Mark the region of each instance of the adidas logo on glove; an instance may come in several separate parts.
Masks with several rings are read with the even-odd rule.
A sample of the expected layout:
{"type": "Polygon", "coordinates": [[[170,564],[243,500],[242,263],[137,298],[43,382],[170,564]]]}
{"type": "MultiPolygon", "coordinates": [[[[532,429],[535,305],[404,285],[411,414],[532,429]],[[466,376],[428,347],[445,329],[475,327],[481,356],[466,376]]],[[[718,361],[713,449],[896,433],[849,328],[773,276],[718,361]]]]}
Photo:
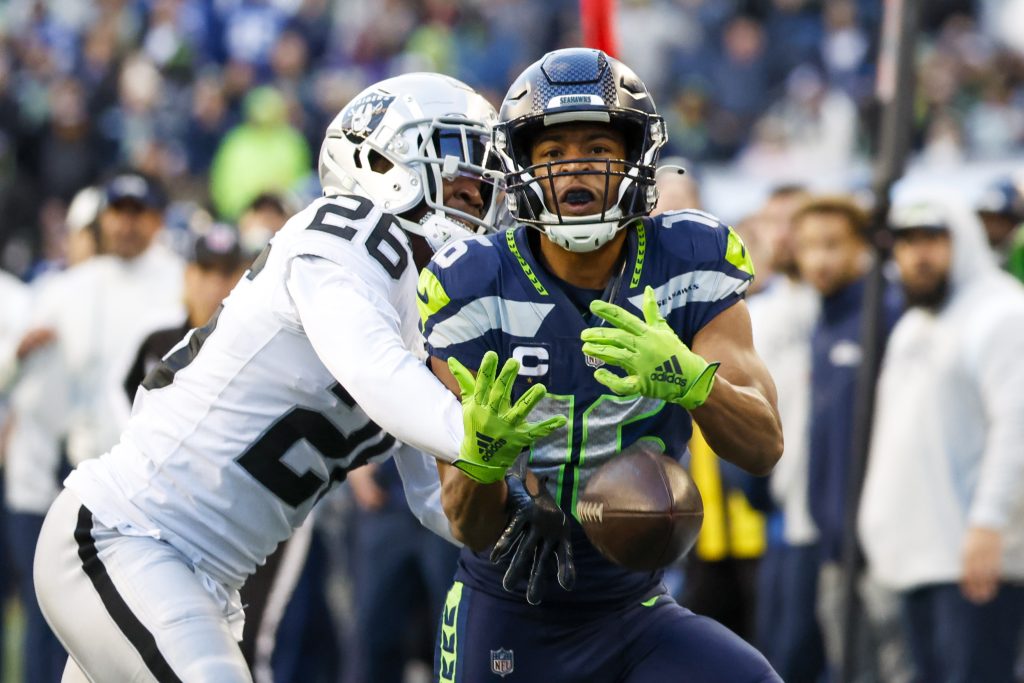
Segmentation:
{"type": "Polygon", "coordinates": [[[481,454],[481,459],[485,462],[489,462],[498,451],[506,445],[506,439],[495,439],[480,432],[476,432],[477,444],[481,454]]]}
{"type": "Polygon", "coordinates": [[[682,374],[682,369],[676,356],[672,356],[650,375],[651,381],[661,381],[676,384],[683,388],[687,386],[687,380],[682,374]]]}

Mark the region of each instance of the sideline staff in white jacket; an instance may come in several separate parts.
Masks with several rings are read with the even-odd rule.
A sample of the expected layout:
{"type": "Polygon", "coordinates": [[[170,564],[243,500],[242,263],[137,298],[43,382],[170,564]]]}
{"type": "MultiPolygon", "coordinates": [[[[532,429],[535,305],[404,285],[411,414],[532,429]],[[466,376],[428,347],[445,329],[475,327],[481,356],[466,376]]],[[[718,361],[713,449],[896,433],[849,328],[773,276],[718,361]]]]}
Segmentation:
{"type": "Polygon", "coordinates": [[[883,361],[868,472],[859,515],[859,534],[872,572],[879,581],[899,591],[918,681],[962,681],[1013,682],[1013,662],[1024,622],[1024,412],[1024,291],[1016,281],[999,272],[985,243],[981,224],[966,208],[941,197],[910,197],[895,204],[891,219],[895,237],[894,254],[910,307],[895,327],[883,361]]]}

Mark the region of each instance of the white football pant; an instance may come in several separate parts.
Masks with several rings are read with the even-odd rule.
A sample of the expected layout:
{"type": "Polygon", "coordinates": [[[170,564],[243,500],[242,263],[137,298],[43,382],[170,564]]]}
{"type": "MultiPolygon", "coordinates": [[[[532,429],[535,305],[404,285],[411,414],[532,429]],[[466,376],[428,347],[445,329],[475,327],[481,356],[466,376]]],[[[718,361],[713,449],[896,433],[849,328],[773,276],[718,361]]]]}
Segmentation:
{"type": "Polygon", "coordinates": [[[194,572],[184,555],[165,542],[148,536],[125,535],[99,523],[70,490],[63,491],[48,512],[38,541],[34,568],[35,588],[42,612],[71,657],[62,681],[122,682],[251,683],[251,677],[234,634],[241,635],[242,615],[236,593],[194,572]]]}

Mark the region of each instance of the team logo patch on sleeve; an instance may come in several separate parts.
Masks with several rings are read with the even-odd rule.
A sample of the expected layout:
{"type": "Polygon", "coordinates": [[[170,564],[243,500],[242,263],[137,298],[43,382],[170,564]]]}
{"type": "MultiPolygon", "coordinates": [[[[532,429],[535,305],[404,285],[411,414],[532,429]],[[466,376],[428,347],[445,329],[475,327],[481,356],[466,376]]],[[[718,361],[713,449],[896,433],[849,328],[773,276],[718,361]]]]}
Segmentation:
{"type": "Polygon", "coordinates": [[[491,672],[503,678],[513,672],[514,668],[514,652],[510,649],[499,648],[501,649],[490,651],[491,661],[491,672]]]}

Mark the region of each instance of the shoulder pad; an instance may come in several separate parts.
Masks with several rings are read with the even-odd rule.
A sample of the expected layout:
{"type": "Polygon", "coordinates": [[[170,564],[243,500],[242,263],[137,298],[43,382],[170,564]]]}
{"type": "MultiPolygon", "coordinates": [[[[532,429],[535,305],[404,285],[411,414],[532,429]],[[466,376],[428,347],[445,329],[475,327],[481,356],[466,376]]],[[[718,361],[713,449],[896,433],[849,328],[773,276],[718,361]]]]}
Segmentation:
{"type": "Polygon", "coordinates": [[[732,227],[728,226],[713,215],[696,209],[686,209],[680,211],[668,212],[648,219],[658,242],[662,247],[678,256],[698,262],[726,262],[738,271],[753,276],[754,267],[749,254],[741,238],[732,227]]]}
{"type": "Polygon", "coordinates": [[[482,293],[493,288],[493,283],[500,275],[500,255],[495,235],[470,237],[450,243],[435,253],[429,264],[420,273],[417,290],[419,312],[423,322],[436,314],[454,299],[464,301],[476,298],[482,293]],[[457,292],[453,298],[448,292],[457,292]]]}

